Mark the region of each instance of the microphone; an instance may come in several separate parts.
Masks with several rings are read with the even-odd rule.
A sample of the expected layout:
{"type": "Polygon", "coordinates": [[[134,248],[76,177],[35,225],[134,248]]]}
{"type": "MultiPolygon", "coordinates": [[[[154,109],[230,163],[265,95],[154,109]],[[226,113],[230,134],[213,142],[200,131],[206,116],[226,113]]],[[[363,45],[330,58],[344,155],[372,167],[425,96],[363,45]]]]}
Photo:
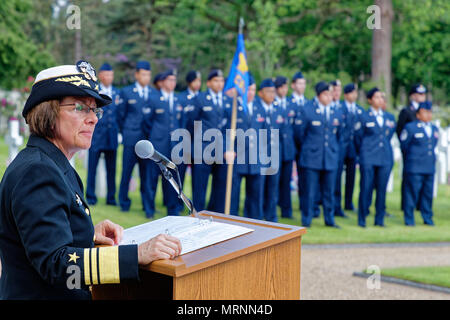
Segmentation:
{"type": "Polygon", "coordinates": [[[141,140],[136,143],[135,148],[135,152],[137,156],[143,159],[150,159],[154,161],[159,164],[160,163],[166,167],[170,168],[171,169],[176,170],[176,165],[163,155],[159,153],[159,152],[155,150],[151,142],[147,140],[141,140]]]}

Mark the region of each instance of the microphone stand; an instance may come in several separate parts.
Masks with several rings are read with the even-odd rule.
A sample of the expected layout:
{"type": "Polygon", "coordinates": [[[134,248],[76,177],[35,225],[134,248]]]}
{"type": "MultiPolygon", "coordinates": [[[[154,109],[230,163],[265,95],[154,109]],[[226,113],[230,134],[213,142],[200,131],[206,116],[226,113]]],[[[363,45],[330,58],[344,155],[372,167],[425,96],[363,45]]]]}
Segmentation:
{"type": "Polygon", "coordinates": [[[160,162],[157,163],[161,171],[164,178],[170,183],[177,193],[179,198],[183,201],[190,211],[194,216],[195,217],[200,219],[197,212],[194,207],[192,201],[184,194],[182,190],[182,186],[180,177],[177,166],[175,170],[177,174],[178,184],[174,179],[172,174],[166,166],[160,162]]]}

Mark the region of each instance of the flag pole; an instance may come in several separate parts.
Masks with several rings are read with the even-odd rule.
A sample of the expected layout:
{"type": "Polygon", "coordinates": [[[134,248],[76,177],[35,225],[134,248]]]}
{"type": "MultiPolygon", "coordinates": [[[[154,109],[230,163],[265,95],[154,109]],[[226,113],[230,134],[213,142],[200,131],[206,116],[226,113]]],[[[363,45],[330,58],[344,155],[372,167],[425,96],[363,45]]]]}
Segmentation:
{"type": "MultiPolygon", "coordinates": [[[[227,180],[226,185],[225,206],[224,214],[228,215],[230,214],[231,196],[234,159],[227,164],[227,180]]],[[[236,135],[236,129],[237,107],[237,96],[238,94],[236,90],[235,90],[233,98],[232,111],[230,131],[230,139],[229,152],[233,154],[234,152],[234,143],[236,135]]],[[[243,34],[244,20],[241,16],[240,18],[239,25],[239,34],[243,34]]]]}
{"type": "MultiPolygon", "coordinates": [[[[232,187],[233,168],[234,164],[234,157],[233,160],[227,163],[227,179],[226,186],[225,209],[225,214],[228,215],[230,214],[231,195],[232,187]]],[[[228,152],[234,153],[234,142],[236,134],[236,129],[237,107],[237,92],[235,92],[233,99],[232,109],[230,137],[230,144],[228,152]]]]}

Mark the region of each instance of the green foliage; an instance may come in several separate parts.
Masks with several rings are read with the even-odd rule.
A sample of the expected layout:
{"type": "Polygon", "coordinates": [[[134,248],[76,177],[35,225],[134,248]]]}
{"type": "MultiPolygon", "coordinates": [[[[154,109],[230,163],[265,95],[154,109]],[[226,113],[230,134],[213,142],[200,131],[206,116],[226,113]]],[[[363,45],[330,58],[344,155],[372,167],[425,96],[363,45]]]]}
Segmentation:
{"type": "Polygon", "coordinates": [[[54,61],[49,53],[30,41],[29,37],[25,34],[23,26],[29,17],[29,13],[32,8],[30,0],[4,0],[0,2],[0,41],[0,75],[0,87],[8,89],[24,86],[29,75],[33,76],[39,71],[49,66],[54,61]]]}
{"type": "Polygon", "coordinates": [[[405,85],[408,89],[411,84],[421,81],[433,89],[434,100],[447,105],[450,89],[449,77],[450,73],[450,53],[448,49],[450,45],[450,2],[445,0],[429,1],[399,0],[394,2],[394,8],[396,16],[393,26],[393,76],[394,90],[405,85]]]}
{"type": "MultiPolygon", "coordinates": [[[[139,59],[147,59],[151,61],[154,74],[169,68],[176,68],[182,77],[188,70],[197,69],[205,75],[212,68],[229,69],[234,52],[240,16],[245,20],[244,34],[249,66],[257,81],[282,73],[288,77],[299,69],[308,75],[309,93],[316,80],[340,78],[342,82],[354,81],[362,88],[370,87],[372,31],[367,28],[367,20],[371,14],[366,11],[374,0],[317,0],[110,0],[106,2],[102,0],[65,1],[49,0],[31,1],[5,0],[0,2],[0,25],[5,32],[0,33],[0,72],[7,77],[0,78],[0,87],[11,87],[37,71],[53,62],[46,52],[50,52],[57,64],[74,63],[75,30],[69,30],[66,25],[68,5],[75,4],[80,7],[82,56],[97,66],[106,61],[115,66],[116,84],[122,86],[133,80],[134,63],[139,59]]],[[[449,46],[450,2],[446,0],[392,0],[394,10],[392,52],[392,90],[394,105],[399,106],[407,102],[405,93],[414,82],[423,81],[431,90],[434,103],[443,106],[447,105],[450,87],[449,46]]],[[[185,82],[180,78],[181,88],[185,82]]]]}
{"type": "Polygon", "coordinates": [[[283,43],[282,36],[279,30],[278,21],[277,17],[273,15],[274,7],[273,3],[260,0],[256,0],[253,5],[256,15],[256,19],[250,21],[248,25],[249,30],[248,40],[246,45],[247,55],[250,62],[250,68],[253,72],[256,79],[266,78],[273,76],[275,66],[279,61],[283,43]]]}

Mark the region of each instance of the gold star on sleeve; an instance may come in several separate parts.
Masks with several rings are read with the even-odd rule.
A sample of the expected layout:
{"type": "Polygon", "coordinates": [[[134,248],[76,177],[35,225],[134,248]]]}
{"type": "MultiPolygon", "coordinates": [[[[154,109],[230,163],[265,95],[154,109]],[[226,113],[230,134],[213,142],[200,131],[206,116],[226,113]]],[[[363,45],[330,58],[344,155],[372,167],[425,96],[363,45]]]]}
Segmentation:
{"type": "Polygon", "coordinates": [[[77,259],[81,257],[77,256],[76,252],[72,253],[74,254],[68,254],[70,258],[68,262],[74,261],[72,262],[77,263],[77,259]]]}

